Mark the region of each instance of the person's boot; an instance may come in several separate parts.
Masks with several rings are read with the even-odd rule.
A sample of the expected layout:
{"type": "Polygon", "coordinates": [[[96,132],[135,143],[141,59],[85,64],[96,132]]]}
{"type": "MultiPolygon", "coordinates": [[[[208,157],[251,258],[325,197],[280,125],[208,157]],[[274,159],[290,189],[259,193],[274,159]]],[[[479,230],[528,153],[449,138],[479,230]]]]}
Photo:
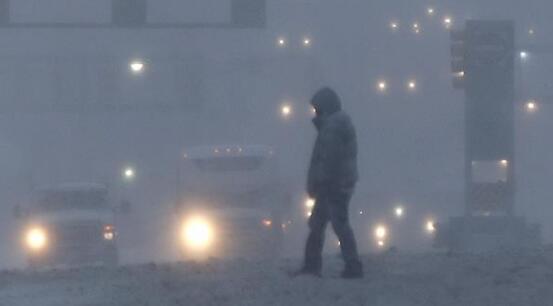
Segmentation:
{"type": "Polygon", "coordinates": [[[347,279],[360,279],[364,277],[363,267],[361,263],[357,262],[358,263],[350,263],[346,264],[345,268],[341,275],[342,278],[347,279]]]}

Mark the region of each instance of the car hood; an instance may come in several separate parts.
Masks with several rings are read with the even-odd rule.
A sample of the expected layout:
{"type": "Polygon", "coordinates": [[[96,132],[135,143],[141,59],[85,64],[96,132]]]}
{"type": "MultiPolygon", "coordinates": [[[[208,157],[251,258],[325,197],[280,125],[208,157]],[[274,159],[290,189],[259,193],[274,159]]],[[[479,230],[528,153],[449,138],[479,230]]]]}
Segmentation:
{"type": "Polygon", "coordinates": [[[80,211],[74,210],[76,211],[52,212],[50,213],[36,214],[31,217],[37,222],[44,223],[63,223],[86,222],[94,222],[109,223],[113,223],[113,213],[109,211],[80,211]]]}

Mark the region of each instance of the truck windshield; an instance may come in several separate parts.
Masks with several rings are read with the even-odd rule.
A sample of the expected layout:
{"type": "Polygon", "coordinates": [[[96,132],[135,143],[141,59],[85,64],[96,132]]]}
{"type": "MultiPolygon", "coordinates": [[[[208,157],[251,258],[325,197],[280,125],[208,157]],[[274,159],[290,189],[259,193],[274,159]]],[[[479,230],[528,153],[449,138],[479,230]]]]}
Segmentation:
{"type": "Polygon", "coordinates": [[[92,191],[88,190],[86,191],[50,191],[44,192],[39,195],[34,208],[34,211],[40,213],[73,210],[108,210],[108,206],[107,195],[105,191],[92,191]]]}

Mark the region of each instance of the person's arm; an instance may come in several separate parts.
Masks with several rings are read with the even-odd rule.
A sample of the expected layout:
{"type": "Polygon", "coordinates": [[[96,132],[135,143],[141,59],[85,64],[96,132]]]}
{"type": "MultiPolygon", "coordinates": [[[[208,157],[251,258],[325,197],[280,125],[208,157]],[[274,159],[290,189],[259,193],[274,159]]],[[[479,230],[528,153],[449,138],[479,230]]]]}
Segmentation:
{"type": "Polygon", "coordinates": [[[307,190],[310,196],[314,196],[322,188],[332,183],[335,176],[338,175],[337,171],[340,162],[342,146],[342,142],[339,130],[328,127],[320,130],[314,148],[308,174],[308,179],[307,190]]]}

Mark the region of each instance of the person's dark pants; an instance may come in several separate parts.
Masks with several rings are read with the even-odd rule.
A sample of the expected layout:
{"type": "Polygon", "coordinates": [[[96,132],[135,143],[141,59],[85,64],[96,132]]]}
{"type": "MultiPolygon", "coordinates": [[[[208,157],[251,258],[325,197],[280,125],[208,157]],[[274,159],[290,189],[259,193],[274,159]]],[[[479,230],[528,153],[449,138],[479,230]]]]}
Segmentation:
{"type": "Polygon", "coordinates": [[[349,222],[348,206],[352,195],[350,192],[328,192],[318,197],[309,220],[310,233],[306,242],[304,269],[314,272],[320,272],[322,268],[322,254],[327,223],[330,222],[340,242],[341,252],[346,265],[346,269],[358,270],[362,268],[359,258],[355,237],[349,222]]]}

